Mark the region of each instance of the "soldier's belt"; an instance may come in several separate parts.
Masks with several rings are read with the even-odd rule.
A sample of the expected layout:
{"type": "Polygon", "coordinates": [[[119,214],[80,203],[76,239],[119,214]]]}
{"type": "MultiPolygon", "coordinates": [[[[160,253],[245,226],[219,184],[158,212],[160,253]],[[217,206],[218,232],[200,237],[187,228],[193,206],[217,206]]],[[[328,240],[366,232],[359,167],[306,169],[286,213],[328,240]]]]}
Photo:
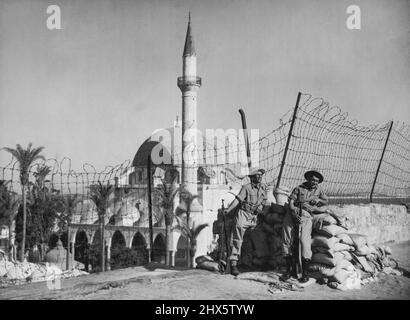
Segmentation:
{"type": "Polygon", "coordinates": [[[260,210],[258,210],[259,205],[255,205],[247,202],[242,202],[241,207],[241,209],[254,214],[258,214],[260,210]]]}

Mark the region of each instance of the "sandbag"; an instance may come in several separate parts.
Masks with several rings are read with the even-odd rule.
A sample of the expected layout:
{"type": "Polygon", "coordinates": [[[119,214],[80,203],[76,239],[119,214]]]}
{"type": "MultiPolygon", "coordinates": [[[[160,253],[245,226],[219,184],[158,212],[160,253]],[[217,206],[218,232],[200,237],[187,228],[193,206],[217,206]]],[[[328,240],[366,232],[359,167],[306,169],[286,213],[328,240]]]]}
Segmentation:
{"type": "Polygon", "coordinates": [[[338,251],[344,255],[344,259],[349,260],[347,261],[352,261],[353,259],[353,258],[352,254],[348,251],[338,251]]]}
{"type": "Polygon", "coordinates": [[[323,247],[325,248],[332,249],[336,243],[340,241],[340,239],[333,237],[328,238],[323,236],[314,236],[312,240],[311,246],[314,247],[323,247]]]}
{"type": "Polygon", "coordinates": [[[332,267],[336,267],[339,261],[343,259],[344,259],[344,255],[339,252],[336,252],[333,257],[323,253],[318,253],[314,254],[312,258],[312,262],[316,262],[321,263],[328,265],[332,267]]]}
{"type": "Polygon", "coordinates": [[[371,249],[366,245],[364,245],[362,246],[356,250],[355,249],[355,254],[359,255],[360,256],[366,256],[370,254],[371,254],[371,249]]]}
{"type": "Polygon", "coordinates": [[[346,231],[345,229],[339,226],[335,225],[325,225],[320,229],[316,229],[315,231],[317,234],[329,237],[337,236],[339,234],[345,233],[346,231]]]}
{"type": "Polygon", "coordinates": [[[267,213],[264,217],[264,221],[269,224],[271,225],[275,224],[279,224],[283,223],[283,221],[284,215],[279,214],[281,213],[274,212],[272,213],[267,213]]]}
{"type": "Polygon", "coordinates": [[[354,247],[341,242],[336,243],[333,247],[333,251],[335,252],[344,251],[353,251],[354,249],[354,247]]]}
{"type": "Polygon", "coordinates": [[[207,270],[210,271],[219,271],[219,266],[217,262],[211,261],[203,261],[203,262],[197,265],[196,268],[201,269],[207,270]]]}
{"type": "Polygon", "coordinates": [[[331,281],[335,281],[342,284],[343,283],[344,283],[351,273],[351,272],[348,271],[344,269],[338,269],[330,279],[331,281]]]}
{"type": "Polygon", "coordinates": [[[357,249],[365,245],[367,245],[367,238],[365,235],[361,234],[349,233],[349,237],[351,238],[356,249],[357,249]]]}
{"type": "Polygon", "coordinates": [[[382,245],[377,248],[379,248],[387,255],[391,255],[392,253],[391,249],[390,247],[385,245],[382,245]]]}
{"type": "Polygon", "coordinates": [[[328,255],[332,257],[334,257],[334,250],[328,248],[322,247],[312,247],[312,252],[315,253],[323,253],[328,255]]]}
{"type": "Polygon", "coordinates": [[[342,269],[349,271],[353,271],[355,269],[353,265],[349,260],[345,259],[342,259],[337,263],[336,268],[337,270],[342,269]]]}
{"type": "Polygon", "coordinates": [[[319,272],[322,276],[327,277],[331,277],[336,271],[336,267],[330,267],[329,265],[321,263],[317,263],[313,262],[309,264],[308,271],[311,272],[319,272]]]}
{"type": "Polygon", "coordinates": [[[353,240],[352,240],[348,234],[344,233],[341,233],[336,236],[336,237],[340,239],[340,242],[345,244],[353,246],[354,244],[353,240]]]}
{"type": "Polygon", "coordinates": [[[333,287],[343,291],[347,290],[358,289],[362,288],[361,287],[361,279],[360,274],[359,272],[355,270],[351,271],[347,271],[342,269],[342,270],[337,271],[333,277],[331,277],[331,281],[338,283],[338,285],[333,287]]]}
{"type": "Polygon", "coordinates": [[[281,205],[272,203],[271,206],[271,212],[279,214],[283,216],[285,215],[286,211],[285,207],[281,205]]]}
{"type": "Polygon", "coordinates": [[[313,216],[312,221],[312,229],[321,229],[323,225],[324,226],[328,225],[337,224],[337,220],[333,217],[330,215],[326,213],[322,213],[324,214],[318,214],[313,216]]]}
{"type": "Polygon", "coordinates": [[[206,261],[210,261],[213,262],[214,260],[208,255],[201,255],[203,256],[198,256],[195,260],[196,264],[200,264],[206,261]]]}
{"type": "Polygon", "coordinates": [[[372,273],[375,272],[374,267],[369,264],[365,257],[361,256],[358,256],[353,254],[356,260],[359,262],[362,267],[364,271],[372,273]]]}

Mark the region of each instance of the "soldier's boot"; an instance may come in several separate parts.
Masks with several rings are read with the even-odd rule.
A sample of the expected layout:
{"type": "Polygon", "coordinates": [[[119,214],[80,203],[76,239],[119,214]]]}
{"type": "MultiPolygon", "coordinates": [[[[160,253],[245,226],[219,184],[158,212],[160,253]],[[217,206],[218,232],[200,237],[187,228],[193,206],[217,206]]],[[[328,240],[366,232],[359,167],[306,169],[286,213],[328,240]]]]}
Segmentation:
{"type": "Polygon", "coordinates": [[[237,261],[231,261],[231,270],[230,270],[232,275],[235,276],[239,275],[240,273],[237,267],[237,261]]]}
{"type": "Polygon", "coordinates": [[[279,278],[283,281],[285,281],[289,280],[292,275],[292,256],[289,255],[285,257],[286,268],[286,272],[279,278]]]}
{"type": "Polygon", "coordinates": [[[305,283],[309,281],[308,268],[310,260],[308,259],[302,259],[302,278],[298,281],[301,283],[305,283]]]}

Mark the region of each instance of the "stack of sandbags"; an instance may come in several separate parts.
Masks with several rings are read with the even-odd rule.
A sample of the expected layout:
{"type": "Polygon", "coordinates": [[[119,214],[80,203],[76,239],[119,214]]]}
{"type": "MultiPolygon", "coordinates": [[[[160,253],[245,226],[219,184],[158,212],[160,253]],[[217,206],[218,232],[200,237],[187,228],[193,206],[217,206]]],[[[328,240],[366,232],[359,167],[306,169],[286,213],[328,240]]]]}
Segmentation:
{"type": "Polygon", "coordinates": [[[402,274],[397,269],[397,262],[390,257],[391,251],[389,247],[385,246],[376,246],[369,244],[366,235],[348,232],[347,228],[342,226],[341,221],[328,214],[320,214],[313,217],[313,228],[312,250],[313,252],[312,263],[309,270],[319,272],[321,276],[329,281],[329,286],[343,290],[361,287],[358,283],[364,284],[375,280],[375,276],[380,272],[397,275],[402,274]]]}
{"type": "Polygon", "coordinates": [[[309,269],[313,277],[325,278],[330,282],[334,282],[338,284],[337,288],[357,288],[357,281],[354,279],[360,278],[360,274],[357,274],[355,269],[352,263],[353,257],[351,253],[355,249],[353,245],[342,241],[343,235],[347,232],[346,228],[340,226],[338,220],[328,214],[318,214],[313,217],[312,226],[313,231],[312,246],[312,260],[309,269]],[[351,283],[355,285],[346,285],[351,283]]]}

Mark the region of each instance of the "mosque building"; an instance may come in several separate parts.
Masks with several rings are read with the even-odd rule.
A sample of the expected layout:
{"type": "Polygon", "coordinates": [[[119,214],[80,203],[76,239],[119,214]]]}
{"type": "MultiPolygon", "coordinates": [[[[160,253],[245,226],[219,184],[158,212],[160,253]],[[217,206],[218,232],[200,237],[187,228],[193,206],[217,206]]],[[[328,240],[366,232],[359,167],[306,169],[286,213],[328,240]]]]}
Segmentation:
{"type": "MultiPolygon", "coordinates": [[[[194,44],[190,16],[189,18],[182,60],[182,76],[177,78],[177,84],[182,94],[182,119],[175,121],[173,127],[156,131],[140,145],[132,161],[132,166],[115,179],[115,190],[108,209],[105,228],[108,254],[110,257],[110,249],[114,241],[118,241],[127,247],[150,251],[148,209],[148,174],[152,176],[153,190],[164,182],[168,184],[173,183],[184,186],[195,197],[191,205],[191,217],[196,226],[204,223],[209,225],[198,236],[196,256],[204,255],[211,251],[215,242],[212,226],[217,217],[218,210],[221,206],[221,199],[225,200],[227,206],[233,199],[232,192],[237,192],[242,184],[235,176],[242,164],[234,163],[228,165],[209,160],[215,160],[218,152],[215,141],[198,138],[197,127],[197,96],[203,80],[197,75],[197,57],[194,44]],[[152,172],[148,173],[148,160],[151,156],[151,168],[152,172]],[[185,160],[190,154],[195,156],[185,160]],[[191,148],[192,152],[183,152],[191,148]]],[[[153,260],[165,262],[165,254],[169,254],[171,265],[183,264],[186,257],[187,239],[177,230],[173,230],[169,238],[170,252],[165,253],[165,219],[154,191],[152,196],[154,232],[153,260]]],[[[71,229],[71,240],[72,248],[79,246],[78,241],[93,243],[98,237],[98,216],[92,203],[86,200],[81,205],[81,209],[75,217],[71,229]]],[[[174,201],[174,209],[181,205],[178,195],[174,201]]],[[[228,149],[224,146],[224,152],[228,149]]]]}

